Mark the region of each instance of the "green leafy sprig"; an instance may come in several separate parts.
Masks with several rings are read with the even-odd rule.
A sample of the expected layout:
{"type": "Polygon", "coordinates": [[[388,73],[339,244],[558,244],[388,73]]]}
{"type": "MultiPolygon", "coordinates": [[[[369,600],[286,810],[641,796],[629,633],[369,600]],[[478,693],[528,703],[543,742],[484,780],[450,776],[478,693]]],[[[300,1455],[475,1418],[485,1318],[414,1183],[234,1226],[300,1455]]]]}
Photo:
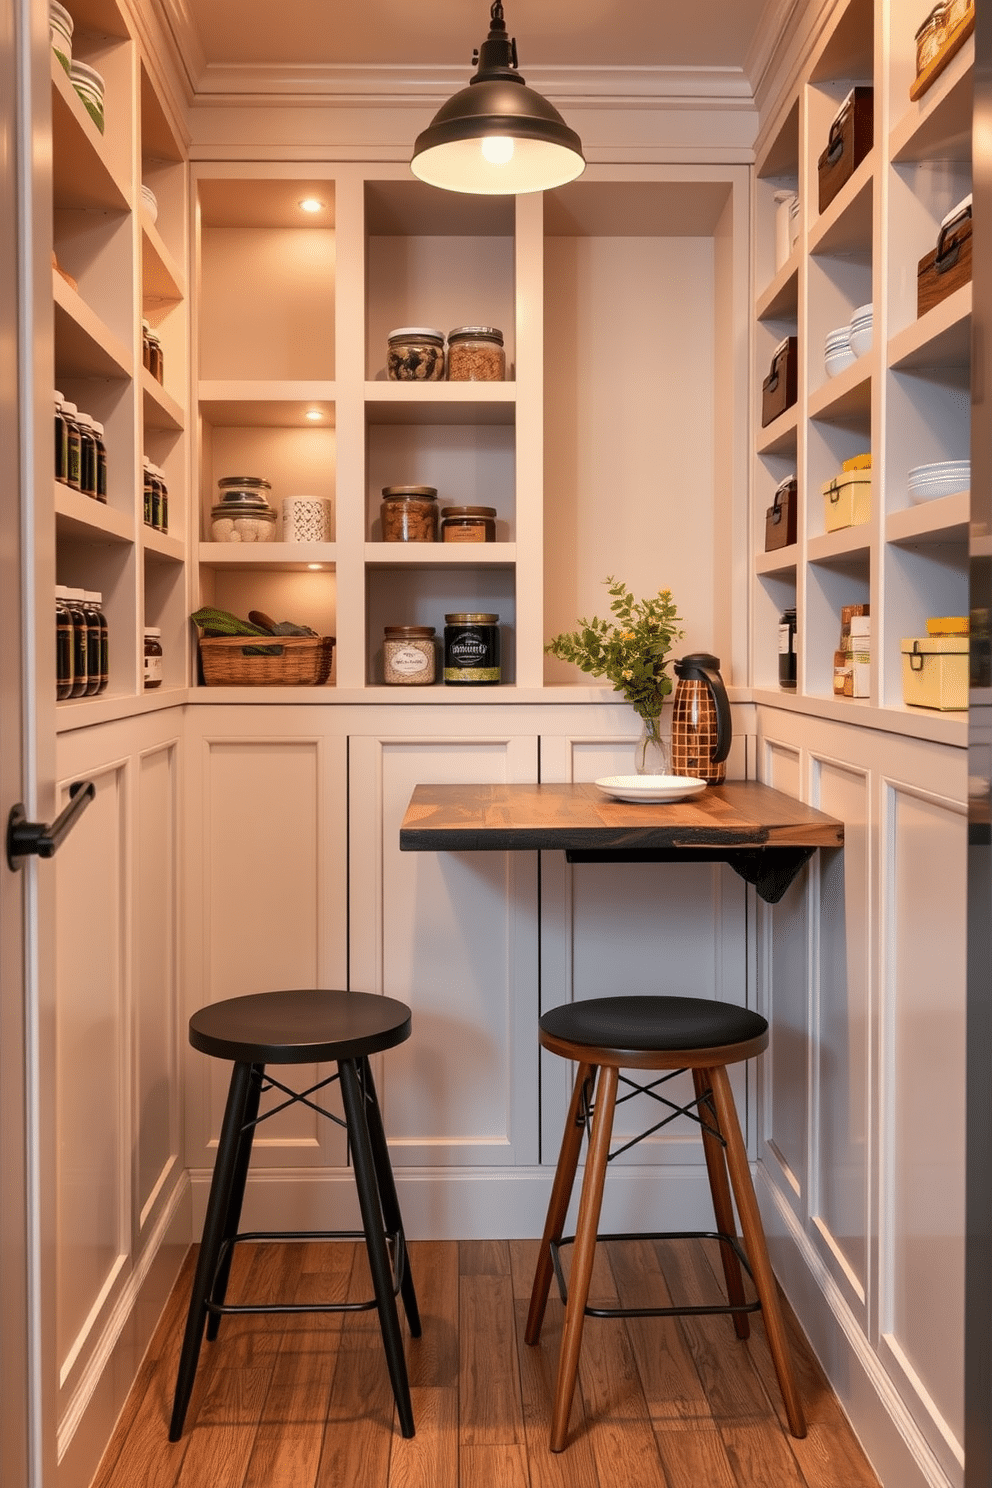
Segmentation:
{"type": "Polygon", "coordinates": [[[658,719],[665,697],[672,691],[673,683],[666,670],[666,661],[674,640],[681,639],[684,633],[679,626],[680,618],[670,590],[660,590],[655,598],[636,601],[625,584],[610,577],[605,580],[611,600],[612,622],[596,618],[579,620],[577,630],[556,635],[544,649],[559,659],[577,665],[581,670],[594,676],[605,676],[644,720],[658,719]]]}

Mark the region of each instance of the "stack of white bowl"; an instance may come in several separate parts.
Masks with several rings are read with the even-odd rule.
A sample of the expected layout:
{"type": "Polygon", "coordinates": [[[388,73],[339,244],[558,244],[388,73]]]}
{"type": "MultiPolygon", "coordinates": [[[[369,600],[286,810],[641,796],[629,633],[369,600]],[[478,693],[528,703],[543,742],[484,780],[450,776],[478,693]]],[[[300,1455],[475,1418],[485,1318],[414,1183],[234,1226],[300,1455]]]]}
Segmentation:
{"type": "Polygon", "coordinates": [[[49,19],[51,44],[59,61],[67,73],[71,74],[72,52],[73,19],[67,9],[56,0],[49,0],[49,19]]]}
{"type": "Polygon", "coordinates": [[[158,209],[157,199],[152,189],[143,182],[140,189],[142,205],[143,204],[150,217],[153,224],[156,222],[158,209]]]}
{"type": "Polygon", "coordinates": [[[970,489],[970,460],[949,460],[925,465],[911,469],[908,474],[907,488],[910,501],[916,504],[970,489]]]}
{"type": "Polygon", "coordinates": [[[846,326],[830,331],[827,335],[825,345],[825,368],[828,376],[834,377],[854,363],[857,358],[850,345],[850,326],[846,326]]]}
{"type": "Polygon", "coordinates": [[[70,78],[77,93],[100,132],[104,133],[104,78],[95,68],[73,59],[70,70],[70,78]]]}
{"type": "Polygon", "coordinates": [[[849,332],[850,347],[855,356],[859,357],[871,349],[873,338],[873,307],[870,303],[859,307],[855,310],[850,323],[849,332]]]}

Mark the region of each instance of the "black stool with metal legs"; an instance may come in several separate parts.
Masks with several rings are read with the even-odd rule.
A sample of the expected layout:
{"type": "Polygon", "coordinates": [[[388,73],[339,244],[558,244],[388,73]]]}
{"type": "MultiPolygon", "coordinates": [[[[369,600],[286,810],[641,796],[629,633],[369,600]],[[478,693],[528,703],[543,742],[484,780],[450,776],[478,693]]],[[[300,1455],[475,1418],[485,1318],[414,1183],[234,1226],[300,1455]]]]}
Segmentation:
{"type": "Polygon", "coordinates": [[[768,1021],[750,1010],[726,1002],[678,996],[616,996],[581,1001],[552,1009],[540,1018],[540,1043],[545,1049],[578,1065],[532,1290],[524,1341],[533,1346],[539,1341],[552,1275],[556,1275],[566,1308],[550,1440],[551,1451],[563,1451],[578,1369],[584,1317],[663,1316],[726,1312],[733,1315],[737,1336],[748,1337],[748,1312],[761,1308],[768,1342],[792,1434],[803,1438],[806,1428],[775,1283],[726,1066],[757,1055],[768,1045],[768,1021]],[[643,1239],[718,1238],[729,1299],[724,1305],[591,1309],[587,1304],[597,1238],[620,1241],[622,1235],[597,1236],[607,1164],[615,1156],[681,1115],[692,1117],[700,1127],[717,1228],[715,1232],[683,1232],[625,1237],[643,1239]],[[666,1112],[650,1129],[610,1152],[613,1119],[620,1085],[626,1087],[621,1101],[642,1092],[660,1103],[666,1112]],[[585,1131],[589,1131],[589,1145],[574,1239],[575,1251],[567,1289],[559,1259],[560,1248],[573,1240],[562,1235],[585,1131]],[[659,1088],[686,1069],[693,1074],[694,1098],[683,1105],[659,1093],[659,1088]],[[741,1265],[752,1275],[759,1301],[746,1302],[741,1265]],[[619,1070],[659,1071],[658,1077],[642,1085],[619,1070]],[[736,1236],[731,1184],[744,1238],[743,1250],[736,1236]]]}
{"type": "Polygon", "coordinates": [[[421,1326],[397,1196],[368,1056],[399,1045],[410,1036],[411,1009],[395,999],[359,992],[308,989],[248,995],[209,1005],[191,1016],[189,1042],[199,1051],[234,1063],[211,1186],[180,1359],[169,1438],[179,1441],[193,1386],[204,1328],[213,1341],[224,1313],[284,1313],[377,1310],[402,1436],[413,1437],[414,1425],[396,1298],[401,1294],[411,1335],[419,1338],[421,1326]],[[363,1225],[362,1231],[238,1232],[254,1133],[260,1122],[297,1101],[346,1127],[363,1225]],[[240,1240],[337,1239],[364,1237],[375,1295],[367,1301],[318,1304],[227,1304],[225,1300],[234,1246],[240,1240]],[[299,1093],[264,1072],[267,1064],[283,1065],[336,1062],[337,1072],[299,1093]],[[344,1120],[310,1098],[335,1080],[340,1082],[344,1120]],[[260,1095],[274,1088],[287,1098],[259,1116],[260,1095]]]}

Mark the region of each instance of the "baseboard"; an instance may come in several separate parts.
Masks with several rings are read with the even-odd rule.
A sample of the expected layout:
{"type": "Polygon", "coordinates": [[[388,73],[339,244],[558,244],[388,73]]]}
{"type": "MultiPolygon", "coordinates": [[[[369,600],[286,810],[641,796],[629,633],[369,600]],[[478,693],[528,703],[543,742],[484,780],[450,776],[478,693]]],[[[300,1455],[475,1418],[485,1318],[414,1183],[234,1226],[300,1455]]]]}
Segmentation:
{"type": "MultiPolygon", "coordinates": [[[[541,1237],[554,1173],[549,1167],[517,1168],[395,1169],[395,1178],[406,1231],[409,1239],[516,1239],[541,1237]]],[[[360,1218],[350,1170],[259,1169],[249,1175],[242,1218],[242,1230],[359,1228],[360,1218]]],[[[714,1221],[705,1167],[687,1166],[678,1170],[630,1165],[611,1168],[606,1185],[601,1230],[711,1229],[714,1221]]],[[[211,1171],[202,1169],[191,1172],[193,1233],[201,1234],[211,1171]]],[[[577,1201],[580,1170],[573,1205],[577,1201]]]]}
{"type": "Polygon", "coordinates": [[[774,1270],[883,1488],[961,1488],[944,1470],[847,1305],[846,1300],[787,1203],[776,1190],[765,1169],[759,1164],[755,1172],[755,1184],[774,1270]]]}
{"type": "Polygon", "coordinates": [[[58,1433],[58,1488],[88,1488],[118,1419],[190,1243],[192,1233],[191,1190],[187,1173],[183,1173],[119,1292],[103,1328],[99,1344],[91,1354],[63,1414],[58,1433]]]}

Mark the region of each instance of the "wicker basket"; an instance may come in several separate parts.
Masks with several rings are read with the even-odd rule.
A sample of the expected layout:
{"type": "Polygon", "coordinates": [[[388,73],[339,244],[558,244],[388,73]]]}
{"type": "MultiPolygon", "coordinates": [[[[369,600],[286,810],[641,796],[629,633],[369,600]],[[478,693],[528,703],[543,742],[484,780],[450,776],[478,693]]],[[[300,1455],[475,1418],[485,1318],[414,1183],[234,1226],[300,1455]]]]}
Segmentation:
{"type": "Polygon", "coordinates": [[[331,674],[335,637],[316,637],[282,636],[270,638],[237,636],[233,637],[200,637],[199,645],[204,681],[207,686],[296,686],[321,685],[327,682],[331,674]]]}

